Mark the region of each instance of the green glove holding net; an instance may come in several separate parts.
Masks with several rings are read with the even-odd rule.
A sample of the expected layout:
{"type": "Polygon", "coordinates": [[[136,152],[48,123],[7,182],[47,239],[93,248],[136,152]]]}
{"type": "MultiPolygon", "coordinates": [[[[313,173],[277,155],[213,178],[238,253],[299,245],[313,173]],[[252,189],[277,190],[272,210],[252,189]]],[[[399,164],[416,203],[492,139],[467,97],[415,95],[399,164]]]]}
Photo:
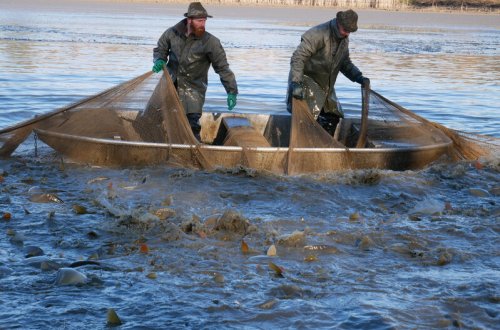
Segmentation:
{"type": "Polygon", "coordinates": [[[161,71],[162,71],[164,63],[165,64],[167,63],[164,60],[160,59],[159,59],[155,61],[153,66],[152,69],[153,72],[157,73],[161,71]]]}
{"type": "Polygon", "coordinates": [[[227,96],[227,100],[228,110],[234,110],[232,109],[236,106],[237,100],[237,96],[236,94],[228,93],[227,96]]]}

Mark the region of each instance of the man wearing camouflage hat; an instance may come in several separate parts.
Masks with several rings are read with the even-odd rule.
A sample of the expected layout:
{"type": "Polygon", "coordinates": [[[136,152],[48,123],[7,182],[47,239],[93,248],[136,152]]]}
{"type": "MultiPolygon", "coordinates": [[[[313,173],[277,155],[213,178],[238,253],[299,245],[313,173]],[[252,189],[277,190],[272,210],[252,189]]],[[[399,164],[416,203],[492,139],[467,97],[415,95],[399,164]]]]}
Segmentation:
{"type": "Polygon", "coordinates": [[[236,104],[236,96],[238,92],[235,76],[229,67],[224,50],[218,38],[205,31],[206,20],[210,16],[200,2],[193,2],[189,4],[188,11],[184,14],[185,18],[162,34],[157,43],[157,47],[153,49],[154,64],[152,71],[160,73],[165,63],[178,92],[180,100],[186,112],[188,120],[195,136],[199,141],[201,128],[199,121],[201,116],[207,88],[208,72],[211,64],[218,75],[227,93],[227,101],[228,109],[232,110],[236,104]]]}
{"type": "Polygon", "coordinates": [[[349,54],[349,41],[348,37],[351,32],[357,31],[358,14],[352,10],[346,11],[339,11],[334,19],[314,27],[304,33],[301,38],[301,42],[291,57],[291,67],[289,75],[289,86],[287,96],[287,108],[290,113],[292,98],[305,99],[318,122],[332,135],[343,113],[341,106],[337,99],[334,87],[339,71],[349,79],[364,86],[369,86],[370,82],[351,61],[349,54]]]}

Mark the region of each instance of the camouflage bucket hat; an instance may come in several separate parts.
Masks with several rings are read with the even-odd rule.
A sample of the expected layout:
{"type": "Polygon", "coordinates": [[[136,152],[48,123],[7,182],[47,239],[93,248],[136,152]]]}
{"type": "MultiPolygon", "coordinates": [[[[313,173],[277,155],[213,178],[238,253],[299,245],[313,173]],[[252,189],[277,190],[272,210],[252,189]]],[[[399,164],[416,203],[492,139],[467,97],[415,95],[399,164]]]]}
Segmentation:
{"type": "Polygon", "coordinates": [[[209,17],[212,18],[207,12],[200,2],[194,2],[190,3],[188,8],[188,12],[184,14],[185,17],[192,18],[205,18],[209,17]]]}
{"type": "Polygon", "coordinates": [[[346,11],[340,11],[336,13],[337,22],[348,32],[356,32],[358,28],[357,26],[358,16],[356,12],[350,9],[346,11]]]}

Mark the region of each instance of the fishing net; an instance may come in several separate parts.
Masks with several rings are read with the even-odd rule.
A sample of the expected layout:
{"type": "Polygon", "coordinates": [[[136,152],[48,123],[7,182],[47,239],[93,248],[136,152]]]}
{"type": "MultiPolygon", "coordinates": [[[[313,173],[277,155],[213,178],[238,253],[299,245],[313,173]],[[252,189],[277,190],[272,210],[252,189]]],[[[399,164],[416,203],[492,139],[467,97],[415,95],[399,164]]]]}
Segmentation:
{"type": "Polygon", "coordinates": [[[338,153],[338,157],[331,157],[331,154],[327,152],[317,152],[316,148],[340,148],[345,149],[344,145],[337,141],[325,130],[320,125],[315,119],[308,106],[305,100],[298,100],[294,98],[292,101],[292,119],[289,150],[288,155],[287,174],[295,174],[307,172],[320,172],[325,168],[343,168],[342,164],[346,161],[345,154],[342,152],[338,153]],[[335,162],[338,164],[331,164],[335,162]]]}
{"type": "Polygon", "coordinates": [[[429,130],[432,132],[439,132],[443,134],[452,141],[452,146],[449,150],[448,155],[454,160],[477,160],[483,157],[494,157],[499,153],[500,143],[500,139],[490,136],[468,133],[455,130],[446,127],[438,123],[430,121],[424,118],[384,97],[375,91],[371,91],[370,116],[371,119],[378,118],[384,120],[388,119],[387,114],[397,114],[395,121],[401,121],[411,123],[417,123],[417,125],[409,125],[412,130],[408,131],[406,127],[400,135],[409,134],[413,136],[419,133],[422,134],[422,130],[429,130]]]}
{"type": "Polygon", "coordinates": [[[169,153],[168,158],[172,157],[172,159],[164,159],[182,166],[192,165],[206,169],[211,169],[214,167],[207,159],[205,151],[199,148],[199,141],[195,138],[171,78],[165,66],[164,67],[163,74],[152,94],[144,111],[140,112],[133,125],[141,135],[143,141],[164,142],[170,145],[174,144],[194,146],[183,150],[186,152],[169,153]]]}
{"type": "Polygon", "coordinates": [[[151,93],[150,87],[156,85],[156,80],[151,80],[151,73],[149,72],[138,77],[97,94],[51,112],[47,113],[0,131],[0,156],[5,157],[10,155],[31,133],[36,128],[50,129],[62,134],[76,132],[87,133],[89,137],[99,136],[111,138],[118,138],[119,134],[126,135],[120,123],[126,128],[126,114],[137,109],[143,109],[151,93]],[[104,123],[110,124],[111,122],[115,123],[104,127],[104,123]]]}
{"type": "Polygon", "coordinates": [[[42,140],[61,153],[76,161],[90,162],[101,165],[145,165],[169,162],[185,166],[192,163],[194,167],[211,168],[196,146],[198,142],[192,132],[177,94],[168,74],[163,74],[159,77],[149,72],[96,95],[7,129],[0,131],[0,156],[8,156],[35,130],[42,140]],[[173,154],[167,145],[179,144],[188,146],[173,154]],[[155,144],[161,143],[166,147],[158,148],[155,144]],[[125,143],[129,141],[136,142],[135,146],[125,143]]]}
{"type": "Polygon", "coordinates": [[[456,132],[424,119],[369,89],[363,89],[363,103],[362,116],[347,117],[340,120],[333,137],[319,125],[312,114],[306,101],[293,100],[292,113],[254,114],[219,112],[204,112],[201,119],[201,141],[197,140],[193,134],[174,85],[165,69],[160,75],[149,72],[103,92],[62,108],[0,131],[0,156],[7,157],[34,131],[41,140],[67,158],[79,162],[110,166],[150,165],[165,164],[209,170],[220,168],[246,167],[281,174],[319,173],[342,169],[367,168],[405,169],[422,167],[449,151],[455,159],[476,159],[498,150],[498,139],[456,132]]]}
{"type": "Polygon", "coordinates": [[[449,138],[439,130],[406,114],[396,105],[380,97],[368,87],[362,89],[362,113],[361,117],[344,118],[340,120],[333,136],[321,127],[310,112],[306,101],[294,99],[292,109],[292,125],[288,157],[287,174],[327,172],[331,169],[373,168],[409,169],[419,168],[438,158],[445,151],[450,143],[449,138]],[[322,152],[317,152],[318,148],[322,148],[322,152]]]}

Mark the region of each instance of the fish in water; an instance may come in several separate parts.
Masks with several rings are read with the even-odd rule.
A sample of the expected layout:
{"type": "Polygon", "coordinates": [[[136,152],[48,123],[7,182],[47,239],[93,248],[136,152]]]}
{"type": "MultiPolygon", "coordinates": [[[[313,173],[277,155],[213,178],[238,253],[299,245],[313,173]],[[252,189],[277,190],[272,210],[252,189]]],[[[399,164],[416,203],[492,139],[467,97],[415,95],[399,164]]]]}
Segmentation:
{"type": "Polygon", "coordinates": [[[57,273],[55,283],[58,285],[72,285],[83,284],[87,283],[88,279],[87,276],[80,272],[72,268],[60,268],[57,273]]]}
{"type": "Polygon", "coordinates": [[[26,246],[24,249],[26,259],[27,258],[33,257],[37,256],[41,256],[44,255],[44,251],[39,247],[35,246],[26,246]]]}
{"type": "Polygon", "coordinates": [[[82,260],[84,261],[79,261],[73,262],[73,263],[69,265],[69,267],[74,268],[87,265],[95,265],[100,266],[100,263],[96,261],[88,260],[82,260]]]}
{"type": "Polygon", "coordinates": [[[57,195],[50,193],[45,193],[41,194],[34,194],[30,196],[30,201],[40,203],[51,203],[49,202],[56,203],[63,203],[63,202],[57,195]]]}
{"type": "Polygon", "coordinates": [[[38,268],[39,269],[43,271],[50,271],[57,270],[63,267],[61,261],[55,261],[44,255],[40,256],[36,256],[30,257],[26,259],[26,264],[32,267],[38,268]]]}
{"type": "Polygon", "coordinates": [[[115,310],[113,308],[109,308],[107,314],[107,324],[112,326],[117,325],[121,325],[122,323],[122,322],[115,310]]]}
{"type": "Polygon", "coordinates": [[[43,192],[40,188],[35,186],[36,187],[31,187],[28,191],[30,201],[40,203],[63,203],[63,200],[59,198],[56,194],[43,192]]]}
{"type": "Polygon", "coordinates": [[[91,184],[102,181],[109,180],[109,178],[108,177],[100,176],[95,178],[94,178],[88,181],[87,184],[91,184]]]}

